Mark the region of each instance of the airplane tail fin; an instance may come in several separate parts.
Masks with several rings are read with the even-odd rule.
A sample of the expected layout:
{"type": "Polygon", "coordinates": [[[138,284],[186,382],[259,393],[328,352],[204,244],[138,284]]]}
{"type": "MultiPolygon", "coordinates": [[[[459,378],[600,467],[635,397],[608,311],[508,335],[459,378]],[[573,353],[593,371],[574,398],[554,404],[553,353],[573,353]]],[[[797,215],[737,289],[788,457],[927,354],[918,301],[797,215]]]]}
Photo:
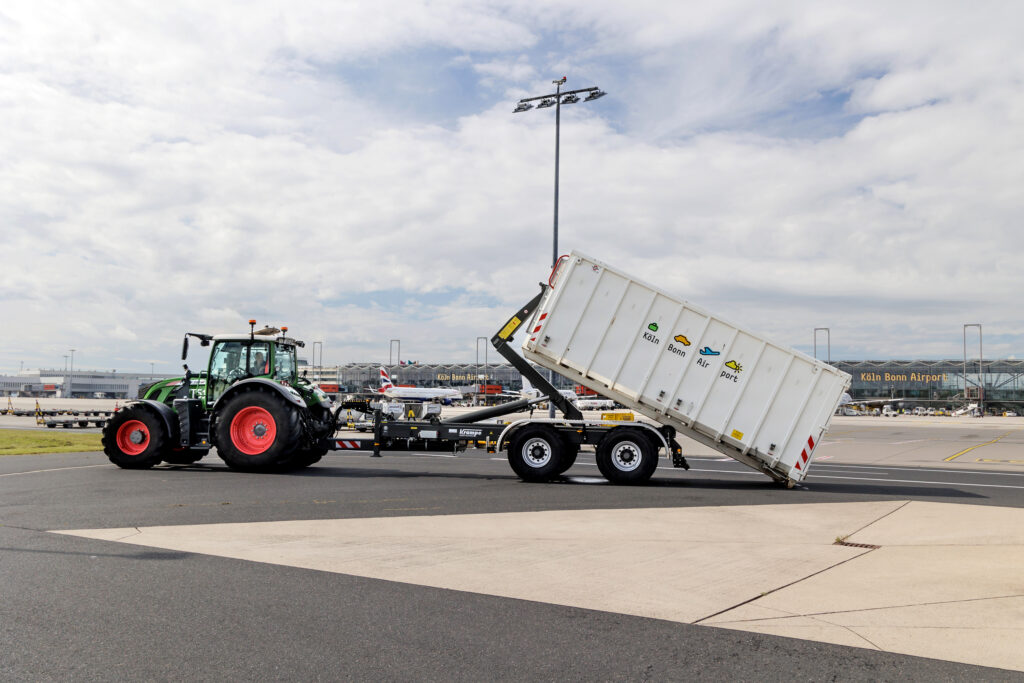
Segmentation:
{"type": "Polygon", "coordinates": [[[388,373],[382,365],[379,369],[380,377],[380,387],[379,392],[382,393],[389,389],[393,388],[393,385],[391,381],[388,373]]]}
{"type": "Polygon", "coordinates": [[[521,376],[522,382],[522,392],[524,396],[530,396],[534,394],[534,389],[528,378],[525,375],[521,376]]]}

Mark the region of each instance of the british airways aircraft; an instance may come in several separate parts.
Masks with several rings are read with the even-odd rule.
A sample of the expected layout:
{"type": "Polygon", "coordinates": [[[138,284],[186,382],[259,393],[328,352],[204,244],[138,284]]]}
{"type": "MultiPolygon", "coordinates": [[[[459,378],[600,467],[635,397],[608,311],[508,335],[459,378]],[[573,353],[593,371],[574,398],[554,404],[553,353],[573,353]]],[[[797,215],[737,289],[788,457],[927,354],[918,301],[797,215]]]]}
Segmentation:
{"type": "Polygon", "coordinates": [[[457,390],[450,388],[397,387],[393,385],[388,373],[384,367],[379,367],[381,385],[378,391],[389,398],[405,401],[439,401],[447,404],[463,399],[462,393],[457,390]]]}

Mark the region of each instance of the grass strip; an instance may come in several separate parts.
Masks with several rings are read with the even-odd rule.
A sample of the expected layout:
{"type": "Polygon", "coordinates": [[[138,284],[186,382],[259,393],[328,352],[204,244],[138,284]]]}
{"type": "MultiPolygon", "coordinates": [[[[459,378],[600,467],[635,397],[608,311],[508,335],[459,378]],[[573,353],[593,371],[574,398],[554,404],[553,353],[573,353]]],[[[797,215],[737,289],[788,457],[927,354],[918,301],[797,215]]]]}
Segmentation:
{"type": "Polygon", "coordinates": [[[72,433],[63,431],[59,432],[36,430],[0,429],[0,456],[13,455],[98,451],[102,449],[101,442],[101,435],[97,433],[72,433]]]}

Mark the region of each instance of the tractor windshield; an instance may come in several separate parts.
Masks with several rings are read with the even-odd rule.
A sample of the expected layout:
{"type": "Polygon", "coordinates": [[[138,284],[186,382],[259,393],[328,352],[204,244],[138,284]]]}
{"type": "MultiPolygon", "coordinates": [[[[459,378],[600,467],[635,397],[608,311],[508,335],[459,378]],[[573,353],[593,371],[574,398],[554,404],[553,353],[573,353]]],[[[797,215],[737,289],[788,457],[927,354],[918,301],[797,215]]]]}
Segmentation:
{"type": "Polygon", "coordinates": [[[275,350],[275,362],[274,375],[275,379],[285,382],[294,383],[296,366],[295,357],[295,346],[278,343],[275,350]]]}

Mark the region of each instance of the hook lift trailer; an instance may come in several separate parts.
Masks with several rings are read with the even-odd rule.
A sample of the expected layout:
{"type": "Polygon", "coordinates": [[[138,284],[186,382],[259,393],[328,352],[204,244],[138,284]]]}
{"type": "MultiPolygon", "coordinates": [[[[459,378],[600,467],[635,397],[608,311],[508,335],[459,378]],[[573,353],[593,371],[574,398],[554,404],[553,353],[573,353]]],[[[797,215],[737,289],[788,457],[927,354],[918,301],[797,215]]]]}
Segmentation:
{"type": "MultiPolygon", "coordinates": [[[[533,482],[549,480],[567,471],[574,463],[582,445],[595,445],[598,466],[603,476],[613,483],[642,483],[651,477],[657,467],[660,450],[671,453],[674,466],[689,469],[672,426],[639,422],[619,423],[586,420],[578,408],[511,347],[514,332],[533,317],[549,287],[542,284],[540,292],[510,318],[490,340],[495,349],[542,393],[540,397],[522,399],[472,412],[455,418],[422,421],[392,420],[379,408],[373,412],[374,439],[330,439],[325,446],[330,450],[372,450],[373,457],[380,457],[381,450],[406,449],[465,451],[467,447],[483,444],[489,454],[507,449],[510,466],[521,479],[533,482]],[[484,421],[532,409],[541,401],[549,401],[563,413],[563,418],[525,418],[506,424],[484,421]]],[[[367,401],[345,402],[342,407],[369,411],[367,401]]]]}

